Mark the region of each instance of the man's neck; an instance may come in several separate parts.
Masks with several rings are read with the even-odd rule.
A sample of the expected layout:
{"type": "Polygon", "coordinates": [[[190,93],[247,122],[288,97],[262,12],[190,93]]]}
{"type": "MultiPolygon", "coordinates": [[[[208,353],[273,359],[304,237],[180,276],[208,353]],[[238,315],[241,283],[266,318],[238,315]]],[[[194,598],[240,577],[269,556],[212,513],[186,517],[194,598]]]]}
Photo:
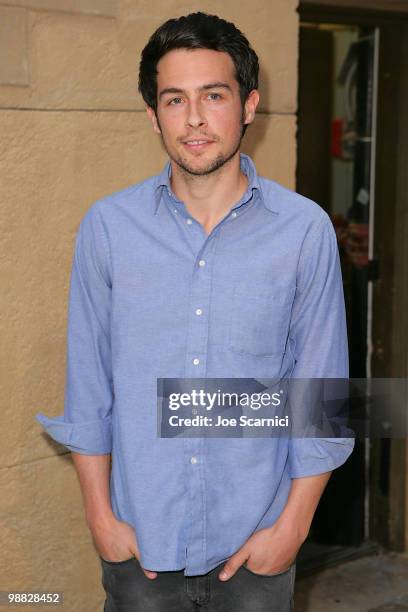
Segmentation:
{"type": "Polygon", "coordinates": [[[204,176],[196,176],[188,174],[171,160],[171,187],[177,198],[183,201],[188,211],[197,221],[201,223],[207,233],[226,215],[231,208],[244,194],[248,185],[248,180],[246,176],[240,169],[239,153],[216,171],[204,176]]]}

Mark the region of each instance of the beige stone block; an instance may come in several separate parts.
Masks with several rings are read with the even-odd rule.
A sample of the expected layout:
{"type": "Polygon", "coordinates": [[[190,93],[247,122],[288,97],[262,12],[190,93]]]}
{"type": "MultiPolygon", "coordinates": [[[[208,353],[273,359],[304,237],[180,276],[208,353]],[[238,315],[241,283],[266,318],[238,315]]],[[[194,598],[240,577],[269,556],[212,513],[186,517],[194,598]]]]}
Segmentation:
{"type": "Polygon", "coordinates": [[[27,46],[27,12],[23,9],[0,6],[0,85],[24,86],[29,84],[29,76],[27,46]]]}
{"type": "Polygon", "coordinates": [[[279,115],[257,114],[255,121],[248,128],[244,138],[242,150],[253,158],[259,174],[276,181],[290,189],[294,189],[296,182],[296,131],[297,127],[296,116],[286,115],[279,115]]]}
{"type": "MultiPolygon", "coordinates": [[[[64,602],[63,608],[72,612],[97,611],[103,608],[104,592],[101,582],[100,562],[93,544],[92,536],[85,522],[81,492],[70,453],[61,456],[42,459],[0,471],[0,513],[2,528],[0,532],[0,544],[1,548],[0,565],[3,589],[27,590],[54,592],[63,592],[64,602]]],[[[22,610],[33,610],[32,606],[18,606],[22,610]]],[[[48,606],[37,606],[38,610],[47,610],[48,606]]]]}
{"type": "Polygon", "coordinates": [[[38,13],[31,16],[31,60],[33,89],[31,98],[31,106],[38,107],[80,109],[134,109],[136,104],[136,66],[135,43],[140,37],[139,24],[132,28],[126,24],[119,25],[115,20],[93,18],[89,17],[85,19],[76,15],[38,13]]]}
{"type": "Polygon", "coordinates": [[[101,19],[97,17],[63,13],[30,12],[28,23],[30,49],[31,87],[23,92],[9,87],[0,87],[0,107],[30,108],[89,109],[132,109],[136,108],[137,92],[137,46],[144,25],[139,23],[128,24],[112,19],[101,19]]]}
{"type": "MultiPolygon", "coordinates": [[[[201,10],[202,10],[203,3],[199,0],[168,0],[165,2],[164,0],[152,2],[151,0],[120,0],[118,16],[122,21],[141,21],[148,22],[149,20],[157,22],[156,27],[168,19],[174,18],[201,10]]],[[[149,36],[148,30],[146,33],[149,36]]]]}
{"type": "Polygon", "coordinates": [[[118,0],[7,0],[7,4],[15,6],[28,8],[41,11],[57,11],[78,13],[95,15],[107,17],[115,17],[117,13],[117,8],[118,0]]]}

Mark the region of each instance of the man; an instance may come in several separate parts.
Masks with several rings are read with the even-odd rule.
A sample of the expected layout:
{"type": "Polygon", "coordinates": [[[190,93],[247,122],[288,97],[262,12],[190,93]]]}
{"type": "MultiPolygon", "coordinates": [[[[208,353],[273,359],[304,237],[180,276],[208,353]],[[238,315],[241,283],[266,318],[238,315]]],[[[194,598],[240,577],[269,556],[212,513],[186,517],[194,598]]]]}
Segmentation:
{"type": "Polygon", "coordinates": [[[51,436],[71,450],[83,493],[87,521],[102,563],[107,611],[167,611],[194,610],[243,612],[292,610],[296,554],[307,536],[317,504],[333,469],[344,463],[354,447],[352,439],[305,439],[237,437],[157,437],[157,379],[219,378],[348,377],[348,355],[343,293],[335,233],[329,217],[317,204],[257,174],[253,161],[239,151],[243,133],[254,119],[258,100],[258,58],[236,26],[215,16],[197,13],[167,21],[152,35],[141,56],[139,85],[154,131],[160,136],[170,159],[162,173],[96,202],[86,213],[79,226],[72,270],[68,330],[68,362],[64,416],[51,419],[39,413],[37,417],[51,436]]]}

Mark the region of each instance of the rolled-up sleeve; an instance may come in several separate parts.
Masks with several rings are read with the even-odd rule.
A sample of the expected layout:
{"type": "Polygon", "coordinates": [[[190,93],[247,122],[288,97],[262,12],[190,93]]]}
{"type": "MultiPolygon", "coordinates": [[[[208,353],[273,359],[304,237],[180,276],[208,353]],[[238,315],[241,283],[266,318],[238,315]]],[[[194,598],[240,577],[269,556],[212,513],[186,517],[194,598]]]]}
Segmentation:
{"type": "Polygon", "coordinates": [[[112,447],[112,428],[111,417],[113,398],[110,333],[111,293],[111,278],[109,244],[97,202],[87,212],[80,223],[76,237],[74,254],[71,272],[69,295],[67,332],[67,356],[64,403],[64,412],[62,416],[49,417],[40,412],[35,415],[37,420],[51,437],[72,451],[89,455],[110,454],[112,447]]]}
{"type": "MultiPolygon", "coordinates": [[[[303,244],[299,260],[296,296],[294,301],[289,335],[294,345],[295,363],[291,377],[304,379],[317,378],[348,378],[349,372],[347,329],[341,269],[336,236],[330,217],[323,211],[323,217],[307,234],[303,244]]],[[[355,438],[348,437],[317,438],[313,437],[293,438],[289,441],[289,470],[291,478],[296,478],[320,474],[335,469],[344,463],[353,451],[355,438]]]]}

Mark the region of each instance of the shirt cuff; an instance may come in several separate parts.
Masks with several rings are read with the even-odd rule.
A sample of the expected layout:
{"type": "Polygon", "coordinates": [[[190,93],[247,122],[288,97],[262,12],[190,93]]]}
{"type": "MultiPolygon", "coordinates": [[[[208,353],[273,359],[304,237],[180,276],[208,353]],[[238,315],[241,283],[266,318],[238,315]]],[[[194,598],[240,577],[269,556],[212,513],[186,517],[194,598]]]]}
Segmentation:
{"type": "Polygon", "coordinates": [[[310,438],[308,439],[299,439],[290,441],[289,460],[289,474],[291,478],[297,478],[316,475],[333,470],[343,465],[353,451],[355,443],[354,438],[334,438],[326,439],[310,438]]]}
{"type": "Polygon", "coordinates": [[[64,416],[58,416],[51,418],[38,412],[35,416],[36,420],[42,425],[47,433],[56,441],[66,446],[69,450],[83,454],[92,455],[110,454],[112,450],[112,425],[111,414],[101,419],[83,422],[71,422],[64,420],[64,416]]]}

